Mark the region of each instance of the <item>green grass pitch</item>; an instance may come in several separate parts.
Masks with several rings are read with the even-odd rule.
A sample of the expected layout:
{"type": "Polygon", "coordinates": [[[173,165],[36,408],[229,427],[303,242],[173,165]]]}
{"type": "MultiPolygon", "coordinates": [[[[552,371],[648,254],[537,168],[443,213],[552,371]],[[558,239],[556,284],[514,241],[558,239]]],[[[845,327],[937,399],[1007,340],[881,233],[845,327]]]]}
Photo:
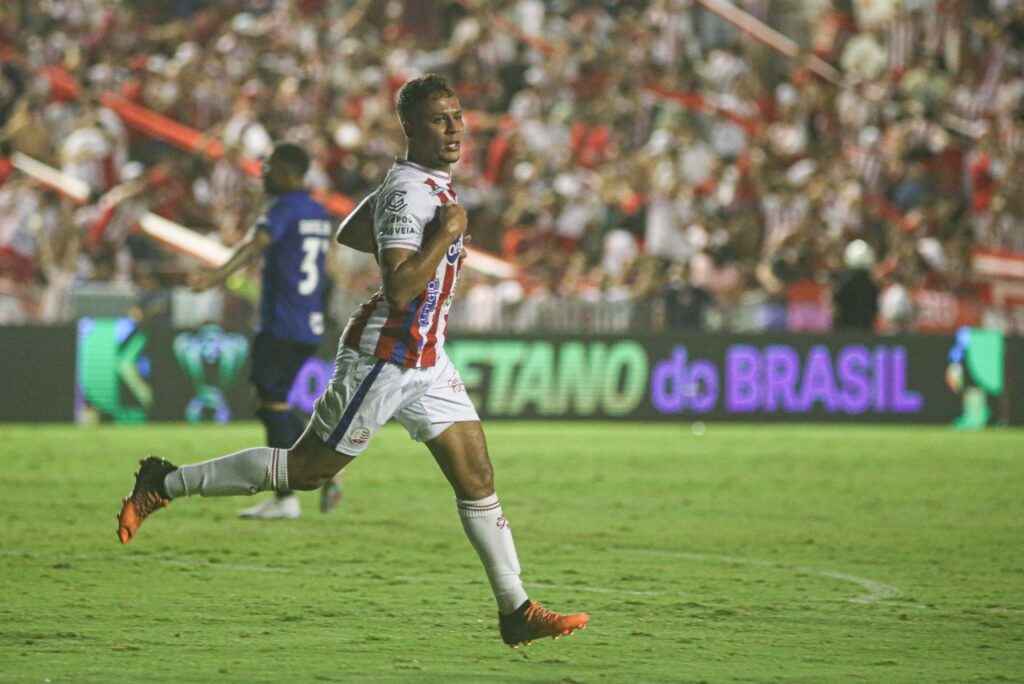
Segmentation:
{"type": "Polygon", "coordinates": [[[0,680],[16,682],[212,681],[483,682],[925,682],[1024,681],[1024,433],[1013,429],[961,434],[945,428],[711,425],[698,437],[688,424],[494,423],[486,424],[499,494],[513,528],[528,591],[551,609],[590,611],[591,626],[571,637],[510,650],[498,638],[494,604],[476,556],[462,533],[450,490],[427,452],[396,427],[386,428],[346,473],[343,504],[329,516],[318,513],[315,493],[303,493],[304,516],[298,521],[263,523],[238,520],[234,513],[251,498],[178,500],[149,520],[128,547],[117,544],[115,513],[131,485],[135,459],[152,452],[187,463],[261,443],[263,430],[254,422],[220,426],[153,425],[140,427],[1,426],[2,447],[0,680]]]}

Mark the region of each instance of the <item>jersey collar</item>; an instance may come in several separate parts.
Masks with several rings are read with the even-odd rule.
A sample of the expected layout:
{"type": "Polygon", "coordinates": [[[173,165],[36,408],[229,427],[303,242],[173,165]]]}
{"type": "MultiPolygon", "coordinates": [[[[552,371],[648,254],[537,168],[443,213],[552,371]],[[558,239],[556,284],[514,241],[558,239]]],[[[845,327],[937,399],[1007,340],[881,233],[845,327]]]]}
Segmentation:
{"type": "Polygon", "coordinates": [[[437,177],[446,181],[451,181],[451,175],[419,164],[402,157],[395,157],[395,163],[398,164],[411,167],[417,170],[437,177]]]}

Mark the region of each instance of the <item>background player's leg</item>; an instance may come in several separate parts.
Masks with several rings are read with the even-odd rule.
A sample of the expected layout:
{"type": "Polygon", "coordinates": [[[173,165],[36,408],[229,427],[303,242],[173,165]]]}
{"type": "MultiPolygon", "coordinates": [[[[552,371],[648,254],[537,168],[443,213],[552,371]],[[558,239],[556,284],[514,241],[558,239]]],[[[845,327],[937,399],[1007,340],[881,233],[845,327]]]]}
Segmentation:
{"type": "MultiPolygon", "coordinates": [[[[295,445],[303,431],[304,425],[292,411],[287,403],[263,401],[257,411],[257,415],[265,427],[267,446],[288,449],[295,445]]],[[[277,504],[272,507],[258,507],[241,512],[244,517],[298,517],[300,512],[298,500],[291,490],[276,491],[277,504]],[[266,515],[275,511],[277,515],[266,515]],[[252,515],[246,516],[247,511],[252,515]]]]}
{"type": "Polygon", "coordinates": [[[520,568],[509,524],[503,513],[493,485],[493,470],[489,457],[483,431],[479,421],[455,422],[438,436],[428,441],[427,445],[455,492],[458,512],[467,536],[477,552],[486,570],[500,613],[510,614],[528,600],[520,578],[520,568]]]}
{"type": "MultiPolygon", "coordinates": [[[[250,377],[258,396],[257,416],[264,425],[267,445],[279,449],[289,449],[295,444],[302,432],[304,425],[290,410],[287,397],[296,375],[310,352],[306,347],[276,337],[265,331],[258,334],[253,338],[250,377]]],[[[291,519],[299,517],[301,512],[298,499],[288,488],[275,491],[275,498],[239,511],[240,517],[252,519],[291,519]]]]}

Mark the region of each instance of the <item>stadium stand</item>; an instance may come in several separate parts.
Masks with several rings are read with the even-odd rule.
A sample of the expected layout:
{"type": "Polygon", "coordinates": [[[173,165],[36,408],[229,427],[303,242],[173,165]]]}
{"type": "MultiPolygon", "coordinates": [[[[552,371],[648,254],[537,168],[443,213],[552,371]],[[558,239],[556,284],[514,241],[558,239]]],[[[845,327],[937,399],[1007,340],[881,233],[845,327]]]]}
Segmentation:
{"type": "MultiPolygon", "coordinates": [[[[522,0],[506,3],[416,1],[391,3],[257,0],[108,3],[88,0],[0,5],[0,322],[61,321],[75,315],[76,291],[128,287],[137,294],[133,315],[170,322],[191,260],[155,244],[135,227],[148,211],[231,245],[262,206],[252,172],[273,139],[294,139],[316,155],[309,181],[339,216],[374,187],[398,150],[391,104],[399,83],[426,70],[449,74],[462,94],[470,135],[456,176],[479,254],[495,253],[517,268],[518,277],[478,271],[467,276],[453,321],[465,329],[624,331],[633,329],[826,330],[833,326],[832,295],[843,275],[843,253],[853,240],[864,240],[874,256],[870,272],[879,289],[877,331],[944,331],[969,323],[1024,330],[1024,172],[1024,8],[1006,2],[735,2],[743,22],[764,22],[790,41],[772,44],[722,18],[721,2],[686,0],[610,3],[522,0]],[[15,169],[16,152],[59,169],[87,187],[87,201],[77,203],[15,169]]],[[[342,249],[331,259],[336,285],[331,310],[341,317],[376,284],[373,261],[342,249]]],[[[223,322],[245,324],[252,313],[243,285],[208,309],[223,322]]]]}

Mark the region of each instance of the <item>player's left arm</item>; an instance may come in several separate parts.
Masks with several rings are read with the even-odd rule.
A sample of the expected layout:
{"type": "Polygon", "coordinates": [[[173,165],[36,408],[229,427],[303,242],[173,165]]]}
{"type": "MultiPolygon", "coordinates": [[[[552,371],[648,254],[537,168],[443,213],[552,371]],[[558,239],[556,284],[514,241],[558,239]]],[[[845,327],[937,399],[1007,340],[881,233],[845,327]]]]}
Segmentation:
{"type": "Polygon", "coordinates": [[[193,291],[200,292],[223,282],[233,273],[249,262],[273,242],[272,235],[258,225],[253,225],[243,239],[235,245],[226,261],[221,265],[213,269],[204,270],[191,275],[189,284],[193,291]]]}
{"type": "Polygon", "coordinates": [[[375,190],[361,201],[357,207],[345,218],[339,226],[335,236],[336,242],[362,252],[373,254],[377,253],[377,246],[373,237],[373,223],[377,190],[375,190]]]}

